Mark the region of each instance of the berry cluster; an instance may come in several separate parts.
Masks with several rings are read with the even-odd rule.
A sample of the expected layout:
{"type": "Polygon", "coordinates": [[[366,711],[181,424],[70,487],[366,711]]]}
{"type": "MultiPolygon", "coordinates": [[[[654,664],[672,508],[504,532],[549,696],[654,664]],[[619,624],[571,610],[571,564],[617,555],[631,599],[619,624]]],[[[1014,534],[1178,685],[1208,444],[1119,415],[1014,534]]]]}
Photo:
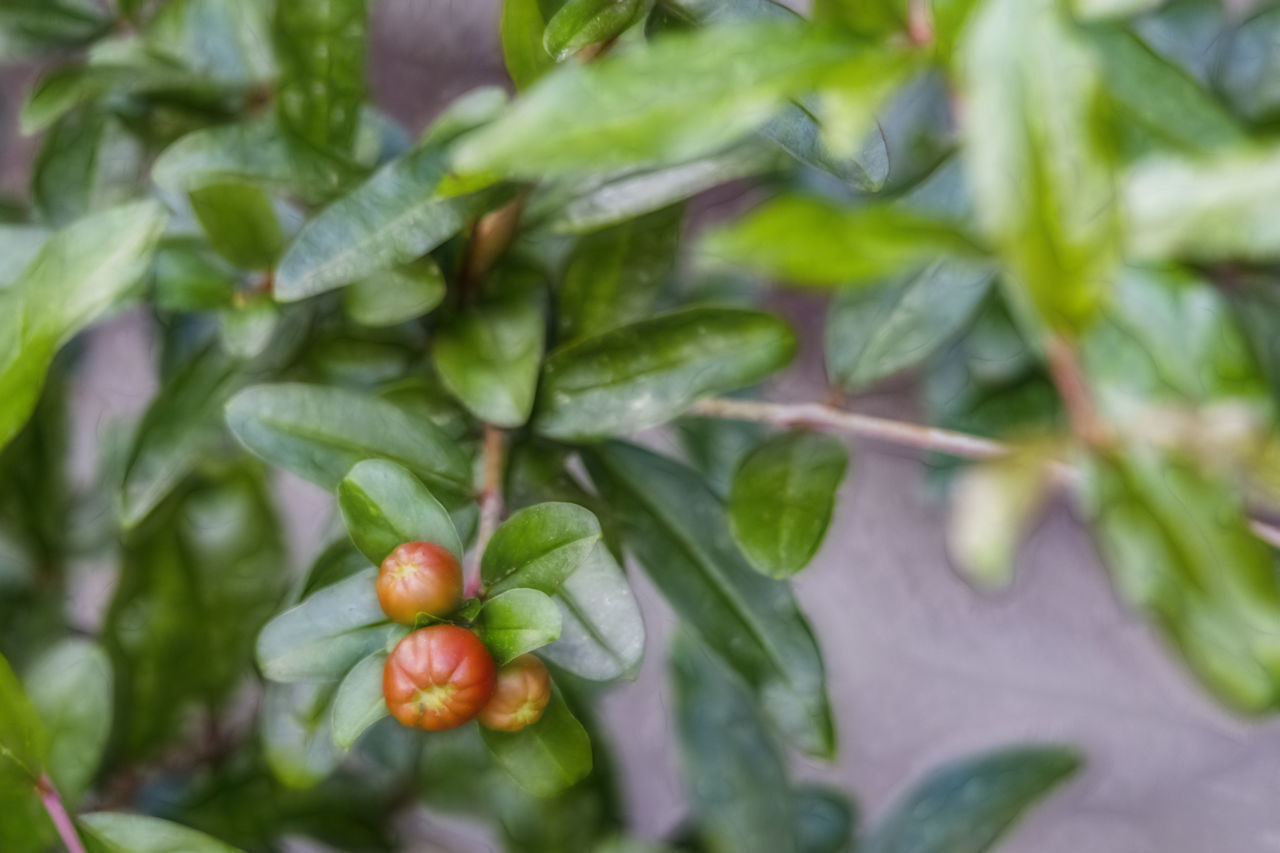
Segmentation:
{"type": "MultiPolygon", "coordinates": [[[[475,719],[490,729],[515,732],[539,720],[551,696],[550,676],[542,661],[526,654],[499,669],[482,641],[468,627],[441,622],[414,630],[398,643],[384,665],[383,694],[391,714],[404,725],[431,731],[448,730],[475,719]]],[[[463,579],[460,564],[450,551],[432,542],[411,542],[400,545],[382,562],[377,581],[379,604],[390,619],[403,624],[415,625],[424,617],[443,621],[457,612],[463,603],[463,579]]]]}

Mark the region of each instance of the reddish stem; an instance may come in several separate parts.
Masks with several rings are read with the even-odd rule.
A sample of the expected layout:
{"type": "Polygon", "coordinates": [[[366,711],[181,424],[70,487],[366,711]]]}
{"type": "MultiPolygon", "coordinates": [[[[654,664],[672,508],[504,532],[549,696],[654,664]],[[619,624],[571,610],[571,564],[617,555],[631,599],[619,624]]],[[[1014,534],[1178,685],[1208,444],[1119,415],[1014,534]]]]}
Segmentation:
{"type": "Polygon", "coordinates": [[[71,853],[87,853],[76,831],[74,824],[63,803],[59,793],[48,775],[42,775],[36,785],[36,790],[44,807],[67,850],[71,853]]]}
{"type": "Polygon", "coordinates": [[[498,525],[503,511],[502,476],[505,451],[505,437],[501,430],[490,425],[485,425],[482,450],[484,467],[483,487],[479,496],[480,512],[476,541],[466,565],[464,573],[466,595],[472,598],[482,592],[481,570],[481,560],[485,549],[498,525]]]}

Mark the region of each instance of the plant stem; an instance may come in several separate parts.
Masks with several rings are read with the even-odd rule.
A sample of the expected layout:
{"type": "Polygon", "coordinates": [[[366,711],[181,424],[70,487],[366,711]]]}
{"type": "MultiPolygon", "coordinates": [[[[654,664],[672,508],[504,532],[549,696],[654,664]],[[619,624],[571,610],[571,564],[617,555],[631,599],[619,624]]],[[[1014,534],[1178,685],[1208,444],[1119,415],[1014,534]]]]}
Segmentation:
{"type": "MultiPolygon", "coordinates": [[[[906,422],[855,413],[819,403],[792,404],[722,398],[706,398],[695,403],[688,412],[692,415],[769,424],[787,427],[804,426],[842,432],[861,437],[968,459],[992,459],[1013,451],[1009,445],[979,436],[906,422]]],[[[1251,518],[1250,527],[1255,536],[1273,547],[1280,548],[1280,527],[1251,518]]],[[[1081,472],[1064,462],[1055,462],[1052,473],[1057,483],[1068,486],[1078,485],[1081,472]]]]}
{"type": "Polygon", "coordinates": [[[478,595],[482,589],[480,566],[483,553],[499,523],[502,515],[504,503],[502,488],[502,476],[505,453],[505,435],[501,429],[485,424],[482,449],[484,469],[483,485],[479,498],[479,519],[475,544],[469,556],[464,572],[466,595],[473,596],[478,595]]]}
{"type": "Polygon", "coordinates": [[[75,829],[73,822],[64,805],[59,793],[48,775],[42,775],[36,785],[36,791],[59,836],[69,853],[87,853],[75,829]]]}

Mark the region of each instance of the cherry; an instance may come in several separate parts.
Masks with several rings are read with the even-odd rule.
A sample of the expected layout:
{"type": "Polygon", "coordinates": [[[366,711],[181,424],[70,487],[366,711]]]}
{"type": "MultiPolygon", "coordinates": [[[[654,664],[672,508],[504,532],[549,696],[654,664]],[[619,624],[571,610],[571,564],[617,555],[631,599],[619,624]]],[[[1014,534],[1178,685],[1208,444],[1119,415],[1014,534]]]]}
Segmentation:
{"type": "Polygon", "coordinates": [[[491,697],[478,716],[479,722],[488,728],[508,732],[517,731],[539,721],[550,699],[551,693],[551,684],[548,670],[539,659],[531,655],[523,655],[502,668],[498,673],[496,684],[491,697]]]}
{"type": "Polygon", "coordinates": [[[462,601],[463,583],[461,568],[453,554],[442,546],[428,542],[409,542],[399,546],[382,562],[377,579],[377,594],[382,609],[389,618],[403,624],[413,624],[419,612],[434,616],[444,616],[456,610],[462,601]]]}
{"type": "Polygon", "coordinates": [[[496,668],[490,653],[474,634],[463,628],[451,625],[434,625],[410,633],[395,646],[384,667],[383,694],[391,714],[405,726],[435,731],[454,728],[472,719],[486,704],[495,690],[496,668]]]}

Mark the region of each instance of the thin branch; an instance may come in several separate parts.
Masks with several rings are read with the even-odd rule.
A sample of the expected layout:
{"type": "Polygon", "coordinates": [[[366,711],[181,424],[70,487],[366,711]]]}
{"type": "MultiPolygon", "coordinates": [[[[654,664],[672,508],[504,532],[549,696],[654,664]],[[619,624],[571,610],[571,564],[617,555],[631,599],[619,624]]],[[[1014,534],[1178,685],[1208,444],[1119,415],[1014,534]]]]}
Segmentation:
{"type": "Polygon", "coordinates": [[[69,853],[87,853],[76,831],[74,824],[63,803],[59,793],[52,781],[47,775],[42,775],[36,785],[37,793],[59,836],[69,853]]]}
{"type": "MultiPolygon", "coordinates": [[[[697,402],[689,411],[691,415],[763,423],[786,427],[802,426],[836,431],[887,443],[940,453],[961,458],[982,460],[996,458],[1013,452],[1009,445],[979,436],[906,422],[855,413],[818,403],[792,404],[722,398],[707,398],[697,402]]],[[[1258,520],[1250,520],[1250,527],[1255,536],[1276,548],[1280,548],[1280,527],[1258,520]]],[[[1052,463],[1052,472],[1056,481],[1065,486],[1077,486],[1080,481],[1080,471],[1061,461],[1052,463]]]]}
{"type": "Polygon", "coordinates": [[[499,428],[485,424],[482,450],[484,469],[483,486],[479,497],[480,513],[475,544],[468,558],[464,571],[467,596],[478,595],[482,588],[480,565],[483,554],[502,517],[504,502],[502,487],[502,476],[505,453],[505,435],[499,428]]]}

